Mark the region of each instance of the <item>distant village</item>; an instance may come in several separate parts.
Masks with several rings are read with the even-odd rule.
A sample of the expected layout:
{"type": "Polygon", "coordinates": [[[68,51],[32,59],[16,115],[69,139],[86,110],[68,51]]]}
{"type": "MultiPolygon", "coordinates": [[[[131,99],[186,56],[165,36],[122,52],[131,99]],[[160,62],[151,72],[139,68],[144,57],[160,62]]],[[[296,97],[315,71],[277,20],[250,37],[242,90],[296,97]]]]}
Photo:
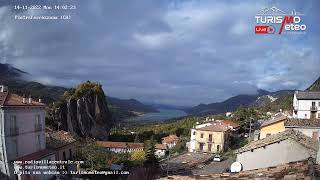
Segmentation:
{"type": "MultiPolygon", "coordinates": [[[[250,129],[248,133],[239,132],[241,126],[229,118],[233,116],[233,112],[227,112],[224,119],[215,119],[211,117],[205,117],[201,123],[197,122],[190,130],[190,139],[186,142],[187,151],[177,155],[170,154],[170,150],[176,146],[180,139],[178,135],[172,134],[162,137],[162,142],[154,145],[154,154],[159,160],[159,168],[173,179],[211,178],[215,179],[236,179],[241,177],[252,178],[269,178],[302,179],[307,178],[311,179],[319,169],[318,164],[320,160],[319,142],[320,136],[320,92],[296,91],[293,98],[293,112],[285,112],[280,109],[276,112],[267,112],[267,119],[258,120],[250,124],[250,129]],[[314,169],[313,174],[309,173],[311,163],[314,169]],[[246,140],[245,146],[241,146],[241,140],[246,140]],[[191,171],[193,175],[183,175],[191,171]],[[299,169],[295,173],[293,169],[299,169]]],[[[10,92],[10,88],[0,85],[0,117],[1,129],[0,168],[3,175],[11,179],[52,179],[53,175],[36,175],[20,173],[19,169],[25,164],[13,163],[22,161],[39,160],[64,161],[74,159],[76,138],[70,133],[62,130],[54,131],[45,125],[46,106],[40,98],[35,100],[30,96],[20,96],[10,92]]],[[[105,141],[96,140],[95,144],[106,151],[120,154],[145,151],[145,143],[105,141]]],[[[113,170],[121,170],[124,166],[120,164],[112,164],[113,170]]],[[[71,165],[65,168],[77,170],[78,165],[71,165]]]]}

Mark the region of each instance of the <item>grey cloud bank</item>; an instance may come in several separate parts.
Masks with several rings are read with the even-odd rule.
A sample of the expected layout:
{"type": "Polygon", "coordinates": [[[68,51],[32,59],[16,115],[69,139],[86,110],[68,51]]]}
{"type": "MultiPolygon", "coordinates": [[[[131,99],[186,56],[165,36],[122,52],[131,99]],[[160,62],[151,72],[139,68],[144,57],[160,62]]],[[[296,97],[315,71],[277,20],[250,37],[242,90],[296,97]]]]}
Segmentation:
{"type": "MultiPolygon", "coordinates": [[[[48,84],[71,86],[86,80],[98,81],[102,83],[108,95],[123,98],[136,98],[142,101],[180,105],[193,105],[224,100],[225,98],[242,93],[254,93],[259,88],[273,91],[283,89],[304,89],[319,77],[319,25],[317,21],[319,5],[319,1],[284,1],[280,3],[272,1],[262,1],[256,2],[243,1],[239,3],[234,1],[140,1],[135,3],[131,1],[122,2],[116,1],[94,0],[90,1],[68,1],[77,5],[77,10],[70,12],[72,17],[71,21],[18,21],[10,17],[18,13],[11,10],[13,2],[0,5],[0,62],[6,62],[30,73],[35,80],[48,84]],[[274,5],[287,10],[296,9],[306,14],[306,21],[308,28],[306,35],[266,36],[253,34],[254,22],[254,15],[263,8],[274,5]]],[[[18,15],[50,15],[50,12],[34,11],[21,11],[18,15]]],[[[58,2],[48,0],[41,3],[53,3],[58,2]]]]}

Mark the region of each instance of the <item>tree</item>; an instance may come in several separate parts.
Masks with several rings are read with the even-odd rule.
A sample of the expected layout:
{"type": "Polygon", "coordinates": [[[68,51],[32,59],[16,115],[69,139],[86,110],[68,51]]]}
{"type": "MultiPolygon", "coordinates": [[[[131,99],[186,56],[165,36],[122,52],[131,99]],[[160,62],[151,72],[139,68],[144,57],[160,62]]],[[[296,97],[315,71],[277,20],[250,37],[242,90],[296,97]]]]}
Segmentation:
{"type": "Polygon", "coordinates": [[[134,143],[140,143],[139,134],[136,134],[135,136],[134,143]]]}
{"type": "Polygon", "coordinates": [[[248,129],[250,125],[250,119],[257,120],[258,116],[258,115],[257,111],[253,108],[239,107],[234,113],[234,119],[237,123],[238,122],[242,129],[248,129]]]}
{"type": "Polygon", "coordinates": [[[153,137],[152,135],[149,144],[148,142],[148,147],[145,149],[147,149],[145,159],[147,160],[144,163],[145,167],[158,167],[159,163],[157,157],[155,155],[155,142],[153,138],[153,137]]]}

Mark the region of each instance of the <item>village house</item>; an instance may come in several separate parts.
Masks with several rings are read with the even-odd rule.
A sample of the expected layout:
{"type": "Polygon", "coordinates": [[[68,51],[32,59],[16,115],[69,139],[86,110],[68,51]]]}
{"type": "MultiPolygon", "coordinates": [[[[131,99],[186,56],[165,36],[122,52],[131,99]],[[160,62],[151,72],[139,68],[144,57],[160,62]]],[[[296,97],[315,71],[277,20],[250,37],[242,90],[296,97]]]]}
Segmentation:
{"type": "MultiPolygon", "coordinates": [[[[54,153],[46,149],[45,128],[45,109],[46,105],[42,103],[40,98],[38,101],[33,100],[30,95],[28,98],[19,96],[10,92],[7,87],[0,85],[0,136],[1,134],[0,142],[1,146],[0,151],[0,171],[11,179],[26,179],[32,177],[25,175],[14,175],[14,168],[20,166],[13,163],[16,160],[39,160],[46,159],[55,160],[54,153]]],[[[41,177],[42,179],[46,179],[45,177],[41,177]]]]}
{"type": "Polygon", "coordinates": [[[285,114],[281,112],[278,112],[269,119],[263,122],[260,128],[260,135],[259,139],[262,139],[274,134],[285,131],[285,128],[284,123],[289,117],[285,114]]]}
{"type": "Polygon", "coordinates": [[[139,143],[121,142],[103,141],[96,141],[97,145],[102,147],[108,151],[114,152],[117,153],[129,153],[139,151],[143,151],[144,149],[144,143],[139,143]]]}
{"type": "Polygon", "coordinates": [[[163,157],[165,156],[166,152],[168,149],[167,145],[165,144],[156,144],[155,147],[155,154],[158,158],[163,157]]]}
{"type": "Polygon", "coordinates": [[[61,160],[73,160],[74,155],[75,151],[75,147],[76,139],[68,132],[61,130],[59,131],[47,131],[46,134],[46,143],[47,149],[49,149],[55,152],[56,159],[61,160]]]}
{"type": "Polygon", "coordinates": [[[293,116],[294,118],[303,119],[313,119],[317,118],[320,119],[320,92],[302,91],[297,91],[294,93],[293,102],[293,116]]]}
{"type": "Polygon", "coordinates": [[[163,144],[167,145],[169,149],[173,148],[178,143],[179,139],[176,135],[169,134],[171,135],[162,138],[162,144],[163,144]]]}
{"type": "Polygon", "coordinates": [[[294,119],[290,118],[292,119],[287,119],[284,123],[285,129],[293,129],[301,132],[307,136],[308,136],[314,139],[315,140],[319,141],[320,136],[320,119],[294,119]]]}
{"type": "Polygon", "coordinates": [[[300,161],[305,159],[312,158],[316,159],[318,148],[318,142],[311,138],[298,131],[293,130],[289,129],[256,141],[254,141],[241,148],[236,151],[237,155],[237,159],[236,161],[241,163],[243,171],[249,170],[269,167],[287,163],[292,162],[300,161]]]}
{"type": "Polygon", "coordinates": [[[204,124],[197,125],[196,127],[191,129],[191,133],[190,142],[187,143],[188,148],[189,152],[198,152],[219,153],[224,151],[224,150],[228,148],[230,139],[231,129],[228,125],[218,121],[216,122],[208,122],[204,124]]]}

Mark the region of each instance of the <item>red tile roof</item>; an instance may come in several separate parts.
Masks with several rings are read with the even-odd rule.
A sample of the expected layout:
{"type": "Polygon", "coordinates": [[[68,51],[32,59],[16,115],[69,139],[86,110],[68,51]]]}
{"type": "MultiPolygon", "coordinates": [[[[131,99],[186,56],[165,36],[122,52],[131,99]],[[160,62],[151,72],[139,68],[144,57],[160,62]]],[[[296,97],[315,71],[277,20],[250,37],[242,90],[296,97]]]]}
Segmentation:
{"type": "Polygon", "coordinates": [[[0,106],[5,106],[3,107],[12,106],[43,106],[44,108],[45,104],[43,103],[41,103],[32,99],[31,103],[28,102],[28,98],[25,99],[26,103],[23,103],[23,97],[20,96],[16,94],[11,93],[7,90],[3,92],[0,92],[0,106]]]}
{"type": "Polygon", "coordinates": [[[230,120],[224,120],[221,122],[229,126],[232,126],[233,129],[239,128],[240,126],[240,125],[230,120]]]}
{"type": "Polygon", "coordinates": [[[178,141],[180,139],[175,135],[170,135],[162,138],[162,142],[166,143],[170,143],[178,141]]]}
{"type": "Polygon", "coordinates": [[[46,132],[46,141],[47,147],[54,149],[56,149],[67,145],[72,143],[76,142],[76,140],[72,134],[68,132],[62,130],[60,131],[55,131],[57,132],[52,131],[46,132]]]}
{"type": "Polygon", "coordinates": [[[276,123],[287,120],[288,118],[289,117],[282,113],[278,113],[276,114],[269,119],[263,122],[261,126],[262,127],[263,127],[276,123]]]}
{"type": "Polygon", "coordinates": [[[37,152],[33,153],[20,157],[19,157],[15,160],[19,161],[23,161],[38,160],[48,156],[54,153],[55,152],[52,152],[47,149],[42,149],[44,150],[41,150],[37,152]]]}
{"type": "Polygon", "coordinates": [[[104,141],[97,141],[96,143],[100,146],[107,148],[124,148],[122,149],[127,148],[142,148],[144,147],[144,143],[134,143],[124,142],[120,142],[104,141]]]}
{"type": "Polygon", "coordinates": [[[221,122],[218,122],[214,123],[211,125],[200,128],[196,129],[198,130],[203,131],[220,132],[224,132],[230,129],[229,127],[221,122]]]}
{"type": "Polygon", "coordinates": [[[155,147],[155,149],[162,150],[167,150],[167,145],[165,144],[156,144],[155,147]]]}

